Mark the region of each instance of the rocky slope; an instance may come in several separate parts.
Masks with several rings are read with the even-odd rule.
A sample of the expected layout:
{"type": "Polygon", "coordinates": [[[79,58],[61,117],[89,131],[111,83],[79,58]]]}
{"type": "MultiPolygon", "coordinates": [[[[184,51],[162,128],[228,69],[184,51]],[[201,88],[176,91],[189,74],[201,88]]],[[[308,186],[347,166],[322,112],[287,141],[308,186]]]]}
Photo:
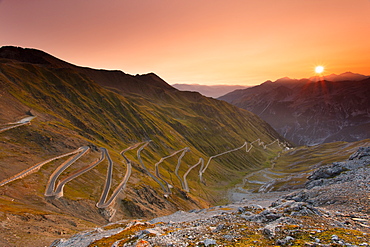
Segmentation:
{"type": "Polygon", "coordinates": [[[93,225],[102,225],[111,220],[160,216],[179,210],[187,210],[206,207],[227,201],[227,190],[242,178],[245,173],[269,165],[272,158],[283,149],[277,144],[286,142],[278,133],[256,115],[221,101],[205,97],[197,93],[178,91],[153,73],[133,76],[120,71],[108,71],[79,67],[65,62],[39,50],[14,47],[1,47],[0,55],[0,130],[27,117],[36,116],[32,121],[26,124],[0,133],[0,182],[5,181],[22,171],[57,156],[75,151],[82,146],[91,147],[87,153],[62,173],[60,180],[84,169],[101,156],[100,146],[107,149],[113,162],[112,190],[117,187],[124,178],[127,166],[120,152],[125,149],[129,149],[125,156],[132,161],[132,173],[125,188],[109,208],[100,209],[95,206],[104,188],[109,163],[106,159],[94,168],[65,184],[63,197],[44,197],[45,189],[50,177],[56,169],[71,157],[62,158],[46,164],[40,169],[0,187],[0,246],[20,246],[26,243],[36,246],[44,246],[61,234],[69,235],[93,225]],[[212,159],[200,182],[199,173],[201,166],[193,167],[201,158],[206,162],[210,157],[242,146],[244,142],[251,142],[258,139],[266,144],[275,142],[265,149],[256,143],[249,153],[243,149],[212,159]],[[172,185],[171,194],[166,197],[155,169],[156,165],[161,179],[172,185]],[[158,165],[160,160],[186,147],[190,148],[179,163],[180,153],[164,160],[158,165]],[[188,193],[175,172],[182,178],[188,170],[188,193]],[[140,160],[135,145],[151,140],[142,150],[140,160]]]}
{"type": "MultiPolygon", "coordinates": [[[[187,212],[180,211],[171,215],[147,221],[117,222],[104,227],[78,234],[69,239],[56,240],[51,246],[59,247],[74,246],[213,246],[370,246],[370,202],[369,198],[370,188],[370,147],[363,147],[350,156],[349,160],[326,165],[314,171],[308,178],[305,189],[293,192],[274,201],[267,207],[256,205],[251,199],[224,206],[215,207],[205,210],[194,210],[187,212]]],[[[266,193],[259,196],[264,197],[266,193]]]]}
{"type": "Polygon", "coordinates": [[[349,72],[339,75],[332,75],[322,78],[316,78],[296,80],[295,79],[283,78],[274,82],[268,81],[258,86],[242,90],[237,90],[218,98],[255,113],[270,124],[282,135],[297,145],[312,145],[337,141],[353,141],[365,139],[370,137],[370,132],[368,131],[370,127],[370,97],[370,78],[365,76],[354,74],[349,72]]]}

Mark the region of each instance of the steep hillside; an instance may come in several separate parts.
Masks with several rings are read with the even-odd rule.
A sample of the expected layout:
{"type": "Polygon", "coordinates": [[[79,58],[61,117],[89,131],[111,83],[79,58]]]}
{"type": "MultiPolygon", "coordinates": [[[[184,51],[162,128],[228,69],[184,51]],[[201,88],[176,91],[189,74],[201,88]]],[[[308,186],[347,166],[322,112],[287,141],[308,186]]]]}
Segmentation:
{"type": "Polygon", "coordinates": [[[296,80],[285,78],[280,79],[274,82],[268,81],[258,86],[242,90],[238,90],[218,98],[255,113],[270,124],[282,135],[289,140],[298,145],[312,145],[337,141],[355,141],[370,138],[370,97],[370,78],[350,73],[345,73],[338,76],[327,76],[335,81],[318,80],[318,81],[308,79],[296,80]],[[341,77],[342,79],[354,78],[354,80],[346,81],[339,81],[341,77]]]}
{"type": "MultiPolygon", "coordinates": [[[[43,246],[61,234],[71,234],[78,230],[105,223],[110,220],[159,216],[178,210],[188,210],[226,202],[226,191],[240,181],[246,173],[269,166],[271,161],[288,143],[265,122],[255,115],[224,102],[202,96],[198,93],[178,91],[154,74],[132,76],[119,71],[107,71],[78,67],[62,61],[38,50],[3,46],[0,50],[0,206],[2,246],[18,246],[24,244],[25,239],[34,246],[43,246]],[[108,207],[96,208],[96,203],[104,198],[102,192],[109,190],[109,175],[112,170],[112,190],[121,185],[123,189],[108,207]],[[62,194],[45,193],[48,185],[61,171],[60,181],[66,181],[62,197],[56,198],[62,194]],[[33,166],[36,168],[18,178],[13,176],[33,166]],[[110,167],[109,157],[103,151],[107,149],[114,166],[110,167]],[[78,160],[67,168],[68,161],[78,160]],[[122,182],[130,172],[127,184],[122,182]],[[105,158],[101,163],[95,163],[100,157],[105,158]],[[198,162],[201,157],[204,161],[203,166],[198,162]],[[64,156],[49,162],[60,155],[64,156]],[[186,180],[188,187],[183,186],[186,180]],[[9,237],[15,234],[19,237],[9,237]]],[[[110,191],[108,198],[115,193],[110,191]]]]}

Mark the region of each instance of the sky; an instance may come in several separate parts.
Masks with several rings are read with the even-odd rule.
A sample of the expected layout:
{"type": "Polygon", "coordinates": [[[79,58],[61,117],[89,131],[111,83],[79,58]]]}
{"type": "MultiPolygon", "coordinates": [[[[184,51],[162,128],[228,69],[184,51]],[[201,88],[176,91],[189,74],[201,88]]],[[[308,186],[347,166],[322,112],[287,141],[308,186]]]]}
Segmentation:
{"type": "Polygon", "coordinates": [[[307,78],[315,75],[314,69],[318,64],[325,67],[324,74],[351,72],[370,75],[370,0],[185,0],[8,0],[0,0],[0,46],[9,45],[40,49],[70,63],[87,67],[120,70],[130,74],[141,74],[154,72],[170,84],[181,83],[211,85],[231,84],[236,85],[253,85],[283,77],[298,78],[307,78]]]}

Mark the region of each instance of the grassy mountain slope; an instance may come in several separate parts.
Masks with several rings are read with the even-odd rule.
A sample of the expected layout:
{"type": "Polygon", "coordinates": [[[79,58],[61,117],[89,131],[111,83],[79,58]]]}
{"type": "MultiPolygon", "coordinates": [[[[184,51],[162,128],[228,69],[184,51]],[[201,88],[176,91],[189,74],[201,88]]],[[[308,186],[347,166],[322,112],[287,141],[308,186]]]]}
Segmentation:
{"type": "MultiPolygon", "coordinates": [[[[6,179],[31,166],[61,154],[73,151],[83,145],[108,148],[114,162],[113,189],[121,181],[126,170],[120,151],[139,142],[153,140],[142,153],[143,161],[154,175],[154,165],[162,157],[188,146],[191,151],[184,156],[179,172],[181,176],[202,157],[205,161],[211,156],[239,147],[246,141],[251,142],[259,138],[267,144],[277,139],[284,141],[268,124],[253,114],[224,102],[202,96],[198,93],[181,92],[173,88],[154,74],[133,76],[117,71],[94,70],[75,66],[55,58],[41,51],[4,46],[0,51],[0,122],[4,127],[6,123],[14,122],[32,114],[36,117],[31,123],[0,133],[0,180],[6,179]]],[[[104,161],[94,169],[69,182],[64,188],[64,197],[57,199],[43,197],[45,186],[51,174],[66,158],[46,164],[37,172],[0,187],[0,216],[8,226],[3,229],[4,236],[17,232],[20,238],[3,240],[5,245],[32,238],[36,246],[49,240],[60,234],[70,234],[92,224],[102,224],[111,216],[110,211],[97,209],[95,205],[103,188],[108,162],[104,161]],[[40,238],[40,231],[44,233],[40,238]]],[[[173,194],[166,200],[160,186],[144,172],[136,157],[136,150],[128,152],[128,156],[133,162],[133,170],[126,189],[119,196],[114,205],[115,212],[113,220],[131,217],[150,217],[164,214],[181,209],[186,210],[224,202],[226,191],[241,180],[246,173],[269,165],[271,159],[282,149],[277,145],[269,146],[266,150],[256,145],[249,154],[241,150],[214,159],[203,176],[206,183],[200,183],[198,176],[199,166],[189,173],[188,178],[190,193],[186,194],[173,173],[178,156],[166,160],[160,167],[161,176],[174,185],[173,194]]],[[[94,147],[89,153],[65,171],[62,178],[97,159],[101,155],[94,147]]]]}

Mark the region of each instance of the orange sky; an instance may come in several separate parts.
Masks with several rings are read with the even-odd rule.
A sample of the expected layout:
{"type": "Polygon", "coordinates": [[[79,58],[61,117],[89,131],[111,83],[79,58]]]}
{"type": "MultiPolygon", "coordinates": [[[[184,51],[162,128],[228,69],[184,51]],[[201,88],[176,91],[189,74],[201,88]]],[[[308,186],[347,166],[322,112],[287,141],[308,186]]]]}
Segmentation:
{"type": "Polygon", "coordinates": [[[40,49],[69,62],[79,65],[97,68],[118,69],[130,74],[154,72],[169,83],[230,84],[248,85],[259,84],[267,80],[275,80],[282,77],[301,78],[313,76],[315,66],[322,63],[326,68],[326,74],[350,71],[370,76],[370,0],[185,0],[39,0],[0,0],[0,45],[13,45],[40,49]]]}

